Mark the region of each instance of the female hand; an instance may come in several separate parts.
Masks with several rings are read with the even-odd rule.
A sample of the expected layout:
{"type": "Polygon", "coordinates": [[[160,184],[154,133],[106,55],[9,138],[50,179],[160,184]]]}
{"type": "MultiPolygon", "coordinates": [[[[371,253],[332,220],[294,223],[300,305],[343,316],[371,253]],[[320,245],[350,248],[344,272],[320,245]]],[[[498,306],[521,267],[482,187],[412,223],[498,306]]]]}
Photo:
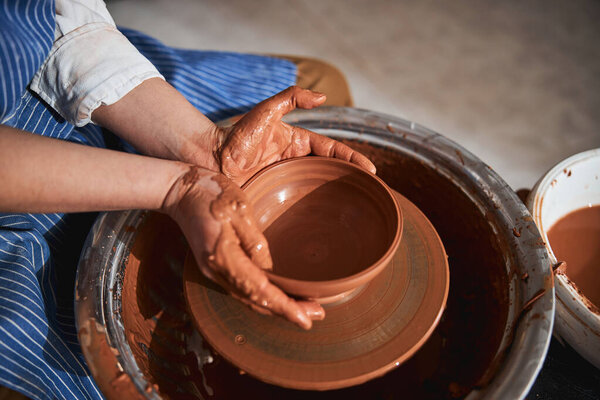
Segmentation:
{"type": "Polygon", "coordinates": [[[264,167],[281,160],[311,154],[337,158],[352,162],[374,173],[376,168],[366,157],[340,142],[299,127],[293,126],[281,121],[284,115],[296,108],[309,109],[323,104],[327,96],[323,94],[293,86],[258,104],[231,127],[225,128],[216,128],[217,143],[214,155],[222,173],[240,185],[264,167]]]}
{"type": "Polygon", "coordinates": [[[272,261],[267,241],[256,225],[251,207],[247,202],[244,192],[225,176],[192,165],[189,171],[176,181],[168,195],[163,208],[180,226],[190,245],[200,268],[205,275],[220,285],[234,296],[259,312],[278,314],[306,329],[310,329],[313,320],[324,319],[324,311],[320,305],[313,302],[292,300],[268,280],[265,271],[272,269],[272,261]]]}
{"type": "Polygon", "coordinates": [[[297,107],[307,109],[321,105],[327,99],[325,95],[296,87],[291,87],[258,104],[231,127],[224,128],[218,127],[195,108],[176,90],[162,79],[151,79],[142,83],[119,101],[109,106],[102,106],[95,110],[92,117],[95,122],[112,131],[135,146],[143,154],[194,164],[212,171],[220,171],[240,186],[259,170],[279,160],[311,154],[338,158],[355,163],[374,173],[376,168],[367,158],[342,143],[302,128],[292,126],[281,121],[283,116],[297,107]]]}

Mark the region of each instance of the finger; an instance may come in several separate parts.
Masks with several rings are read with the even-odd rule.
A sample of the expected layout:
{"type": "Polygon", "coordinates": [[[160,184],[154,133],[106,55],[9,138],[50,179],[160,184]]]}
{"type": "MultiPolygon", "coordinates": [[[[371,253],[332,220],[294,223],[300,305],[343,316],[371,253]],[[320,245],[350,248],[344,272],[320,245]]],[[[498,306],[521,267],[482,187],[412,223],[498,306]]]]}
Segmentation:
{"type": "MultiPolygon", "coordinates": [[[[222,285],[236,300],[240,301],[250,307],[254,311],[264,315],[273,315],[272,311],[259,305],[255,304],[243,296],[240,291],[233,287],[232,287],[221,279],[218,283],[222,285]]],[[[323,320],[325,317],[325,311],[318,303],[309,301],[295,301],[310,320],[323,320]]]]}
{"type": "Polygon", "coordinates": [[[246,255],[242,248],[233,241],[228,241],[225,247],[217,250],[218,252],[227,256],[215,258],[215,262],[223,261],[217,267],[221,275],[235,288],[233,293],[242,298],[246,299],[255,305],[266,309],[287,319],[305,329],[309,329],[312,325],[312,320],[307,311],[313,316],[319,316],[319,313],[300,305],[289,297],[269,281],[264,271],[257,267],[246,255]]]}
{"type": "Polygon", "coordinates": [[[225,290],[235,299],[243,303],[249,307],[253,310],[261,314],[266,315],[273,315],[273,313],[269,310],[254,303],[249,299],[238,289],[234,286],[229,283],[226,279],[218,275],[214,281],[218,284],[225,290]]]}
{"type": "Polygon", "coordinates": [[[274,120],[280,120],[283,116],[296,108],[309,109],[316,107],[324,103],[326,99],[326,95],[322,93],[312,91],[307,89],[303,89],[297,86],[291,86],[283,91],[263,101],[254,107],[239,123],[251,122],[256,125],[267,124],[274,120]]]}
{"type": "Polygon", "coordinates": [[[297,301],[297,303],[303,309],[305,314],[312,320],[323,320],[325,317],[325,312],[323,308],[319,303],[311,301],[297,301]]]}
{"type": "Polygon", "coordinates": [[[311,152],[315,155],[338,158],[353,163],[374,174],[376,173],[376,169],[373,163],[368,158],[344,144],[338,141],[305,129],[296,126],[292,126],[293,137],[308,136],[311,152]]]}
{"type": "Polygon", "coordinates": [[[245,304],[249,307],[254,311],[260,314],[267,315],[273,315],[273,313],[269,310],[253,303],[249,300],[243,297],[234,294],[233,297],[245,304]]]}
{"type": "Polygon", "coordinates": [[[284,115],[290,112],[296,108],[309,109],[316,107],[322,104],[326,101],[326,95],[322,93],[313,91],[296,86],[292,86],[260,103],[257,107],[278,110],[280,119],[284,115]]]}
{"type": "Polygon", "coordinates": [[[282,316],[306,330],[310,329],[312,326],[312,318],[318,316],[320,320],[320,315],[325,313],[314,312],[310,309],[307,309],[297,302],[290,298],[277,287],[271,283],[269,283],[263,287],[261,296],[271,299],[271,301],[266,303],[265,307],[274,313],[282,316]]]}
{"type": "Polygon", "coordinates": [[[272,270],[272,258],[270,252],[268,243],[265,237],[258,227],[254,217],[252,206],[245,202],[238,202],[237,207],[237,211],[241,217],[235,217],[231,219],[231,223],[240,241],[242,247],[246,253],[254,263],[264,270],[272,270]]]}
{"type": "Polygon", "coordinates": [[[219,274],[212,271],[208,268],[200,268],[203,274],[208,278],[220,286],[235,299],[242,302],[248,306],[255,311],[265,315],[272,315],[272,312],[269,310],[251,302],[243,293],[234,286],[229,283],[226,279],[219,274]]]}
{"type": "MultiPolygon", "coordinates": [[[[265,308],[263,305],[255,304],[238,289],[230,285],[227,281],[220,277],[218,277],[215,281],[231,294],[233,297],[247,305],[255,311],[264,315],[273,315],[273,312],[269,308],[265,308]]],[[[302,313],[303,313],[311,320],[323,320],[325,317],[325,311],[321,305],[312,301],[295,301],[300,308],[302,313]]],[[[291,301],[295,300],[290,299],[291,301]]]]}

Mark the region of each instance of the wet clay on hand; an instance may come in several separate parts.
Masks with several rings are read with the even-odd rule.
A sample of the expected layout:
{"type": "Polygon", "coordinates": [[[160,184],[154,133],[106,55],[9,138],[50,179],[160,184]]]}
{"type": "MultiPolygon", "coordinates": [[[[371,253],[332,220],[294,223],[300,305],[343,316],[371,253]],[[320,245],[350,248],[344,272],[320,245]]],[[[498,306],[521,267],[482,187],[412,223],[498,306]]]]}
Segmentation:
{"type": "Polygon", "coordinates": [[[221,194],[211,203],[211,211],[214,217],[222,222],[222,231],[217,241],[214,252],[207,259],[209,267],[220,274],[215,280],[231,292],[236,297],[249,305],[257,311],[281,315],[305,329],[309,329],[312,325],[312,319],[324,319],[324,310],[317,304],[312,302],[296,301],[291,299],[277,287],[270,283],[264,271],[256,267],[256,264],[266,269],[272,269],[272,262],[267,242],[254,221],[252,210],[245,198],[245,194],[231,181],[222,175],[215,175],[212,179],[218,183],[222,190],[221,194]],[[228,283],[224,283],[221,277],[225,278],[228,283]]]}
{"type": "Polygon", "coordinates": [[[223,175],[209,172],[196,167],[190,167],[190,171],[181,178],[172,191],[177,200],[168,199],[168,203],[176,202],[175,206],[168,207],[169,213],[179,224],[188,240],[201,269],[205,275],[222,286],[234,296],[258,311],[281,315],[305,329],[310,329],[313,319],[323,319],[324,310],[317,303],[293,301],[269,281],[263,269],[271,269],[272,263],[267,242],[255,223],[252,209],[248,204],[244,193],[236,185],[223,175]]]}
{"type": "Polygon", "coordinates": [[[222,172],[240,186],[261,169],[280,160],[311,154],[337,158],[352,162],[374,173],[376,168],[366,157],[342,143],[302,128],[289,125],[281,121],[282,117],[297,107],[304,109],[310,109],[320,105],[326,100],[326,95],[294,86],[287,89],[259,104],[231,127],[220,130],[220,135],[222,142],[215,151],[215,156],[222,172]]]}

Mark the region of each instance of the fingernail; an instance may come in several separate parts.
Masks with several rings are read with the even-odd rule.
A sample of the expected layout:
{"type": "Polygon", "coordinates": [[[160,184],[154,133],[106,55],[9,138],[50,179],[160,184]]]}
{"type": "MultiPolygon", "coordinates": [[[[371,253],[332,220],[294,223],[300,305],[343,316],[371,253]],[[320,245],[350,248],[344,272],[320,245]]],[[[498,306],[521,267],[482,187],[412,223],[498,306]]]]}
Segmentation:
{"type": "Polygon", "coordinates": [[[261,269],[269,271],[273,269],[273,264],[270,252],[269,253],[268,247],[264,247],[259,249],[255,246],[255,250],[252,255],[251,258],[261,269]]]}
{"type": "Polygon", "coordinates": [[[376,168],[373,163],[367,160],[359,160],[358,163],[365,169],[374,174],[376,174],[376,168]]]}
{"type": "Polygon", "coordinates": [[[305,330],[310,330],[312,326],[312,320],[309,319],[308,321],[304,321],[299,325],[305,330]]]}
{"type": "Polygon", "coordinates": [[[325,317],[325,312],[323,308],[320,308],[320,309],[312,311],[307,313],[308,317],[312,319],[313,320],[323,320],[325,317]]]}
{"type": "Polygon", "coordinates": [[[302,312],[298,312],[297,316],[298,320],[297,322],[302,329],[309,330],[312,326],[312,320],[306,315],[307,314],[302,312]]]}

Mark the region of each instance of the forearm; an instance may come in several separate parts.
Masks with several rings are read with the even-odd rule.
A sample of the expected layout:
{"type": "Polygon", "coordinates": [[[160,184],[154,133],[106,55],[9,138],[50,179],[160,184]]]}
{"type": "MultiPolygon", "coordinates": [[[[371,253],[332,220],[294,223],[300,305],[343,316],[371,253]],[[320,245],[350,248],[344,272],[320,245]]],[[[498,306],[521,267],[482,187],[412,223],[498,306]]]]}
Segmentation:
{"type": "Polygon", "coordinates": [[[152,158],[85,146],[48,138],[0,125],[0,181],[2,185],[0,197],[0,210],[14,212],[75,212],[132,209],[161,209],[165,198],[175,182],[189,170],[189,165],[183,163],[152,158]]]}
{"type": "Polygon", "coordinates": [[[192,163],[213,171],[220,171],[213,154],[218,141],[216,128],[214,124],[187,101],[178,91],[169,84],[161,79],[155,78],[143,82],[114,104],[97,108],[92,115],[92,120],[96,123],[107,128],[130,143],[139,151],[145,154],[157,157],[175,160],[181,160],[192,163]]]}
{"type": "Polygon", "coordinates": [[[91,120],[109,129],[132,144],[142,153],[157,157],[189,162],[213,170],[217,170],[212,154],[214,144],[210,132],[215,130],[214,125],[169,84],[164,81],[154,65],[139,52],[117,28],[102,0],[56,0],[56,16],[55,39],[49,56],[35,75],[29,87],[69,122],[77,126],[83,126],[91,120]]]}

